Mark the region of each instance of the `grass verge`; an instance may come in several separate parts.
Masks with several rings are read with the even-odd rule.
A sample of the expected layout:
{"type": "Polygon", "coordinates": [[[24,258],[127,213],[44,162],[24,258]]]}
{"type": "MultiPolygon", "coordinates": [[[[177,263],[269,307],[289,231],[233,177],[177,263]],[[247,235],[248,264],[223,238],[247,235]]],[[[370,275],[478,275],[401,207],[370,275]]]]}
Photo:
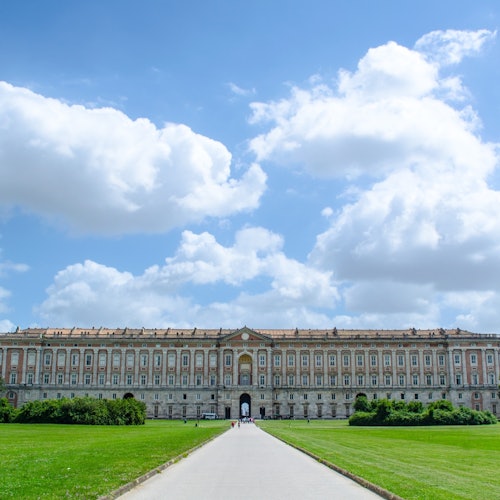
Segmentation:
{"type": "Polygon", "coordinates": [[[185,424],[181,421],[147,421],[145,426],[91,426],[36,424],[0,424],[0,448],[3,452],[0,479],[0,497],[21,499],[93,499],[110,492],[223,432],[228,428],[228,423],[223,421],[201,421],[197,427],[190,421],[185,424]]]}
{"type": "Polygon", "coordinates": [[[463,499],[488,500],[500,497],[499,455],[500,445],[500,425],[470,426],[398,427],[349,427],[345,421],[264,421],[258,424],[264,430],[285,441],[312,452],[317,456],[408,500],[442,500],[463,499]]]}

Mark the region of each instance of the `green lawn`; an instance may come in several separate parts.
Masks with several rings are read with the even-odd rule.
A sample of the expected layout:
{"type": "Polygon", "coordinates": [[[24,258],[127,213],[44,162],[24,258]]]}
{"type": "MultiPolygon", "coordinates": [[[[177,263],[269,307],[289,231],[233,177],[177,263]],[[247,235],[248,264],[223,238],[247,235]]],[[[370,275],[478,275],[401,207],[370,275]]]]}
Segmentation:
{"type": "Polygon", "coordinates": [[[264,430],[313,453],[318,456],[406,499],[446,500],[459,499],[489,500],[500,497],[500,425],[470,426],[398,427],[349,427],[346,421],[286,421],[265,421],[258,423],[264,430]]]}
{"type": "Polygon", "coordinates": [[[145,426],[95,426],[24,424],[0,424],[0,449],[2,453],[0,471],[0,498],[31,499],[79,498],[92,499],[106,494],[216,435],[227,429],[229,424],[223,421],[201,421],[197,428],[192,420],[185,424],[181,421],[147,421],[145,426]]]}

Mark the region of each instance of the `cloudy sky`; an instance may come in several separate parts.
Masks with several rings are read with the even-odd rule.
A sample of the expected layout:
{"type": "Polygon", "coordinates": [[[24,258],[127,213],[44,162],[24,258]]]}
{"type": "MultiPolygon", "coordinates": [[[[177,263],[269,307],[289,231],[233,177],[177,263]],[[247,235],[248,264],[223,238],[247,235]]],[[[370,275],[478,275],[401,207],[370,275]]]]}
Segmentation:
{"type": "Polygon", "coordinates": [[[217,0],[106,0],[6,0],[0,3],[0,331],[36,326],[129,327],[378,328],[459,328],[488,333],[500,331],[500,44],[500,7],[497,0],[381,1],[217,0]]]}

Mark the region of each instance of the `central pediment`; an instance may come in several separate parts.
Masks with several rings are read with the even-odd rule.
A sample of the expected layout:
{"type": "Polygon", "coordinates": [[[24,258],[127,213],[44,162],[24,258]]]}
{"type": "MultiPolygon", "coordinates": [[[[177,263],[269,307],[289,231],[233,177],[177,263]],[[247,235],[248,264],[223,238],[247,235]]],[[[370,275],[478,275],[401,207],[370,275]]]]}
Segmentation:
{"type": "Polygon", "coordinates": [[[237,330],[223,337],[223,341],[228,342],[234,341],[237,342],[260,342],[271,343],[273,340],[269,337],[244,326],[244,327],[237,330]]]}

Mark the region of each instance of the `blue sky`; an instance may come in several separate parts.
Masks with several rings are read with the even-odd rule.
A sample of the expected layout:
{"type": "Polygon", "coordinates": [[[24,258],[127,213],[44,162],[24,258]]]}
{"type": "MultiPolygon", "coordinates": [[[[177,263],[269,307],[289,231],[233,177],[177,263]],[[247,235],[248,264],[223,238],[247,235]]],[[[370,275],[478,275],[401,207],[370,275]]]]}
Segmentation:
{"type": "Polygon", "coordinates": [[[253,1],[100,1],[8,0],[0,3],[0,331],[37,326],[175,327],[336,328],[419,328],[458,327],[478,332],[498,332],[500,323],[500,182],[499,170],[500,110],[500,8],[496,1],[253,1]]]}

